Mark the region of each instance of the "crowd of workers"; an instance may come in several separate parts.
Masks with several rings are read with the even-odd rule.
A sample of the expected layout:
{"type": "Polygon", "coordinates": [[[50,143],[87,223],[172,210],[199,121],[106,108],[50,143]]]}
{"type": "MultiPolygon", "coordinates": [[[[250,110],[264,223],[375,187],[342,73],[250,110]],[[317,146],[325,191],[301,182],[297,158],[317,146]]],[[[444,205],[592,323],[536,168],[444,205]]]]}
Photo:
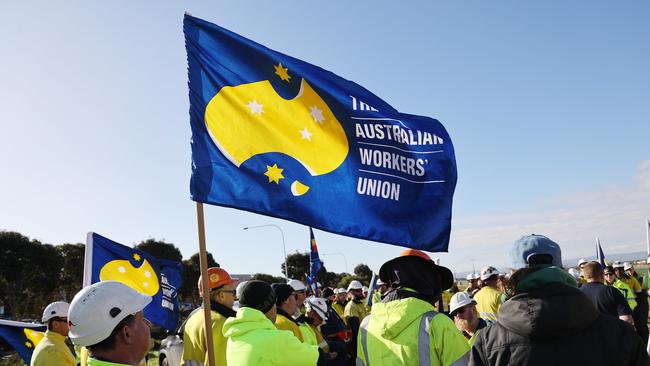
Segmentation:
{"type": "MultiPolygon", "coordinates": [[[[347,288],[325,288],[313,295],[300,280],[271,284],[256,280],[238,283],[223,268],[210,268],[208,272],[209,289],[206,294],[199,279],[199,295],[209,296],[215,365],[245,366],[264,365],[570,365],[650,365],[646,344],[648,340],[648,283],[636,273],[632,264],[615,262],[611,267],[581,259],[577,269],[563,270],[560,246],[544,235],[528,235],[515,242],[511,250],[512,272],[502,275],[495,267],[486,267],[478,274],[467,275],[468,288],[459,292],[450,269],[435,264],[425,252],[409,249],[381,266],[375,291],[371,292],[358,281],[352,281],[347,288]]],[[[141,311],[152,299],[119,282],[105,281],[86,287],[75,296],[70,305],[60,302],[51,304],[44,310],[43,319],[48,331],[33,353],[32,365],[76,365],[75,358],[64,342],[66,335],[81,350],[81,365],[141,365],[150,345],[149,324],[141,311]]],[[[208,365],[203,311],[194,311],[184,326],[182,366],[208,365]]]]}

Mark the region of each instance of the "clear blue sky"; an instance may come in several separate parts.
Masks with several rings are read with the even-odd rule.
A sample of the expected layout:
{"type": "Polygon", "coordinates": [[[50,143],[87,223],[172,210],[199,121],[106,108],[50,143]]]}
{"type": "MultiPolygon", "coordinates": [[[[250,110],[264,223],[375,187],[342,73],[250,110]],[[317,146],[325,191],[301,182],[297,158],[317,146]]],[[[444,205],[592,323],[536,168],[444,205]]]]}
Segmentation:
{"type": "MultiPolygon", "coordinates": [[[[644,250],[645,244],[644,218],[650,215],[650,3],[646,1],[547,1],[539,2],[503,1],[479,2],[420,1],[414,2],[340,1],[319,2],[211,1],[160,2],[156,1],[66,2],[38,2],[3,3],[0,25],[0,230],[14,230],[47,243],[83,242],[87,231],[95,231],[127,245],[152,237],[175,243],[187,258],[198,249],[195,207],[189,196],[190,158],[186,60],[182,30],[183,11],[220,25],[274,49],[319,65],[364,86],[403,112],[431,116],[443,122],[454,141],[459,172],[449,253],[438,256],[457,272],[490,264],[507,267],[509,246],[522,235],[534,232],[548,235],[562,245],[565,258],[593,255],[595,236],[601,237],[606,254],[644,250]]],[[[206,207],[208,248],[225,268],[235,273],[263,272],[277,274],[282,260],[280,235],[273,228],[242,231],[244,226],[274,223],[284,228],[288,252],[308,249],[308,229],[297,224],[224,208],[206,207]]],[[[321,253],[346,252],[349,270],[362,261],[377,271],[382,262],[398,254],[401,248],[315,231],[321,253]]],[[[336,271],[345,270],[341,256],[324,256],[327,268],[336,271]]]]}

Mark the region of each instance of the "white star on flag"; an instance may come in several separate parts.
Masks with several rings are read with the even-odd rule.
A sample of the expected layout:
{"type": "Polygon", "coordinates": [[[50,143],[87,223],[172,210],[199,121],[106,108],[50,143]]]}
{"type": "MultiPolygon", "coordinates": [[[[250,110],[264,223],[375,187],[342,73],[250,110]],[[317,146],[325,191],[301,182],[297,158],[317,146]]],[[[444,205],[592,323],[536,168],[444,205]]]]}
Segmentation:
{"type": "Polygon", "coordinates": [[[118,271],[121,273],[125,273],[126,271],[125,267],[121,266],[119,268],[118,266],[118,271]]]}
{"type": "Polygon", "coordinates": [[[260,114],[260,116],[263,112],[263,105],[259,104],[256,100],[253,100],[248,102],[248,106],[253,114],[260,114]]]}
{"type": "Polygon", "coordinates": [[[312,133],[305,127],[304,129],[299,131],[300,132],[302,136],[300,137],[304,140],[308,140],[311,141],[311,139],[312,133]]]}
{"type": "Polygon", "coordinates": [[[147,270],[144,272],[144,276],[148,278],[152,277],[151,276],[151,274],[149,270],[147,270]]]}
{"type": "Polygon", "coordinates": [[[314,119],[316,122],[321,123],[325,119],[323,115],[323,111],[317,107],[315,106],[311,106],[310,109],[310,114],[314,119]]]}

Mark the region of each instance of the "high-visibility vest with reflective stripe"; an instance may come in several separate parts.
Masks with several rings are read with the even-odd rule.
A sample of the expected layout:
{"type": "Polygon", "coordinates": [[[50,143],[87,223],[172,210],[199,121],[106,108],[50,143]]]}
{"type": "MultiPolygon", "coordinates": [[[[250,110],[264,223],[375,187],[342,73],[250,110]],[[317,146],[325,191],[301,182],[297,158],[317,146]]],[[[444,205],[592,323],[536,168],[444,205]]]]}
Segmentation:
{"type": "Polygon", "coordinates": [[[489,286],[485,286],[475,294],[473,298],[477,303],[476,307],[480,317],[488,321],[496,322],[499,309],[502,302],[502,293],[497,289],[489,286]]]}
{"type": "MultiPolygon", "coordinates": [[[[366,317],[362,322],[359,330],[356,366],[363,366],[402,365],[409,366],[457,366],[466,365],[469,361],[469,346],[467,341],[448,317],[431,310],[433,306],[417,299],[403,299],[394,301],[417,301],[421,303],[417,309],[409,308],[409,311],[421,311],[421,315],[418,320],[412,322],[396,337],[392,339],[383,339],[380,334],[383,325],[374,323],[372,314],[366,317]]],[[[401,315],[396,313],[396,318],[401,315]]]]}

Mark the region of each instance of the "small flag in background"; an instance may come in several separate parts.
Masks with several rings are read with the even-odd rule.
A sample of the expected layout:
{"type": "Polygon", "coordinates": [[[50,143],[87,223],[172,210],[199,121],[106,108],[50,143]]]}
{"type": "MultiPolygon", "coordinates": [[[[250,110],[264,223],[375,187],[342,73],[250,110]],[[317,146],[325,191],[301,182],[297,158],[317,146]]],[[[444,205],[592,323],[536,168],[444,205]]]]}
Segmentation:
{"type": "Polygon", "coordinates": [[[319,257],[318,249],[312,228],[310,226],[310,273],[308,278],[308,282],[310,286],[314,286],[313,290],[315,295],[317,290],[318,290],[317,285],[316,277],[315,277],[320,270],[322,266],[322,262],[319,257]]]}
{"type": "Polygon", "coordinates": [[[46,329],[45,325],[22,322],[12,321],[0,319],[0,338],[3,338],[19,355],[28,366],[30,364],[33,351],[36,346],[44,336],[46,329]]]}
{"type": "Polygon", "coordinates": [[[368,306],[372,306],[373,304],[373,296],[375,291],[376,291],[377,276],[373,271],[373,274],[371,278],[367,295],[366,300],[366,305],[368,306]]]}
{"type": "MultiPolygon", "coordinates": [[[[450,236],[452,202],[457,176],[454,148],[450,137],[442,124],[433,118],[402,113],[361,86],[314,65],[270,49],[209,22],[187,15],[183,18],[188,62],[192,164],[190,191],[193,201],[235,208],[293,221],[315,228],[348,236],[430,251],[447,251],[450,236]]],[[[406,95],[420,93],[434,86],[426,84],[408,90],[396,80],[392,85],[406,95]]]]}
{"type": "Polygon", "coordinates": [[[180,313],[177,292],[182,283],[182,270],[181,263],[170,260],[156,258],[146,252],[125,246],[90,231],[87,236],[84,269],[84,287],[100,281],[113,280],[121,282],[141,293],[154,297],[152,301],[144,310],[144,316],[153,323],[169,330],[174,330],[178,322],[180,313]]]}
{"type": "Polygon", "coordinates": [[[608,265],[603,252],[599,238],[597,238],[597,243],[596,241],[597,247],[597,259],[599,263],[600,263],[602,267],[606,267],[608,265]]]}

